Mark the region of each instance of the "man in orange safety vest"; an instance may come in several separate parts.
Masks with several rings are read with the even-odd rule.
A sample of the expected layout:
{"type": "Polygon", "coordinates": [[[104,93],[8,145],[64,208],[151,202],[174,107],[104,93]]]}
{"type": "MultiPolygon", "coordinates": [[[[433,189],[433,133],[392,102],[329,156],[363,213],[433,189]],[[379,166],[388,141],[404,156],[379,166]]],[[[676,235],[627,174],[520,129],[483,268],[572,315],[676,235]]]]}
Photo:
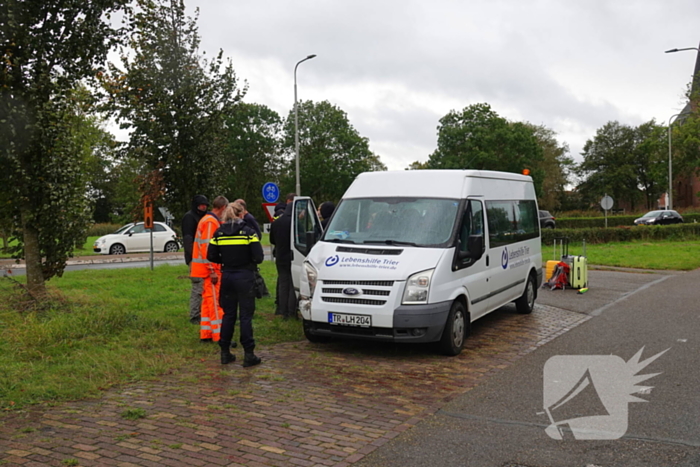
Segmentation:
{"type": "Polygon", "coordinates": [[[209,243],[214,234],[221,224],[220,218],[229,203],[225,197],[217,196],[212,203],[212,211],[208,213],[199,221],[193,246],[192,259],[190,270],[190,277],[198,277],[203,279],[203,286],[200,329],[200,340],[204,342],[211,341],[218,342],[220,337],[220,331],[223,315],[223,310],[219,304],[219,295],[221,274],[220,265],[207,261],[207,254],[209,243]]]}

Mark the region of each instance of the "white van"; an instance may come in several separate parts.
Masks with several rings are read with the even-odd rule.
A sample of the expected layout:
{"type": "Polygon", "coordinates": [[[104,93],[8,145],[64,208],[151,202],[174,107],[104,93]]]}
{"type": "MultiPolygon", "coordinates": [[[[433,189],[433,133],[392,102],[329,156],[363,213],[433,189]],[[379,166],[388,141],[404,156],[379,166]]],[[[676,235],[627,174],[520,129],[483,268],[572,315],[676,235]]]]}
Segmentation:
{"type": "Polygon", "coordinates": [[[357,338],[399,342],[439,342],[442,351],[450,356],[459,354],[473,321],[514,300],[518,313],[531,313],[542,279],[540,229],[535,191],[531,177],[512,173],[471,170],[416,170],[364,173],[359,175],[345,193],[325,231],[321,233],[315,207],[309,197],[297,197],[294,201],[292,229],[294,283],[298,289],[305,336],[314,343],[337,337],[357,338]]]}

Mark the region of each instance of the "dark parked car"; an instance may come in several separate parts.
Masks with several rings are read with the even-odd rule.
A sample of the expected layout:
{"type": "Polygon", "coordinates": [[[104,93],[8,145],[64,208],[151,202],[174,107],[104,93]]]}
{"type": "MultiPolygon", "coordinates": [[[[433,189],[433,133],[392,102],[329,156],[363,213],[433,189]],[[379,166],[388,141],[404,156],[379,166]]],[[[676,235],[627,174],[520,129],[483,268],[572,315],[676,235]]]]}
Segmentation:
{"type": "Polygon", "coordinates": [[[682,216],[677,212],[673,210],[655,210],[647,213],[634,221],[634,225],[663,225],[680,223],[684,223],[682,216]]]}
{"type": "Polygon", "coordinates": [[[548,211],[540,210],[539,213],[539,220],[541,228],[550,228],[552,229],[556,227],[555,219],[548,211]]]}

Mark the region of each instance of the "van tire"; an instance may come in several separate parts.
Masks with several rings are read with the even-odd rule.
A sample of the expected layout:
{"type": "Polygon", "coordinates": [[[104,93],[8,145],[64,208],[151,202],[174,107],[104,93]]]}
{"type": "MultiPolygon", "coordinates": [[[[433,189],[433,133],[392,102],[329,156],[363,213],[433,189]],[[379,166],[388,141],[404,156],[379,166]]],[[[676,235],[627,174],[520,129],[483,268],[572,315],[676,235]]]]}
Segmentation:
{"type": "Polygon", "coordinates": [[[452,305],[444,328],[440,342],[440,349],[443,354],[450,356],[455,356],[460,354],[465,340],[469,333],[470,323],[469,315],[466,311],[464,304],[459,300],[455,300],[452,305]]]}
{"type": "Polygon", "coordinates": [[[531,273],[528,277],[525,289],[522,296],[515,301],[516,307],[517,312],[521,314],[529,314],[533,311],[536,295],[536,291],[535,278],[531,273]]]}
{"type": "Polygon", "coordinates": [[[316,335],[311,332],[311,328],[309,320],[302,319],[303,323],[303,328],[304,334],[308,341],[312,343],[326,343],[330,341],[330,337],[324,336],[320,336],[316,335]]]}

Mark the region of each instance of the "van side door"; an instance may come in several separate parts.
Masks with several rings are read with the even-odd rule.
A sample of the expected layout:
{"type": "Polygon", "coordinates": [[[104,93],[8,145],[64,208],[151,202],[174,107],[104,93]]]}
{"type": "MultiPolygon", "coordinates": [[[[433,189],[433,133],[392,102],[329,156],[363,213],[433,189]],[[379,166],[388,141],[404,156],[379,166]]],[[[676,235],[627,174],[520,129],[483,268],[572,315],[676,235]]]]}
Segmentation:
{"type": "Polygon", "coordinates": [[[454,274],[460,284],[466,289],[469,301],[468,306],[472,321],[485,313],[489,303],[490,287],[487,248],[488,235],[486,235],[483,202],[478,199],[468,199],[458,234],[458,241],[452,268],[454,274]]]}
{"type": "Polygon", "coordinates": [[[292,269],[292,277],[295,290],[298,296],[300,285],[300,276],[304,271],[303,264],[314,243],[320,238],[322,231],[316,208],[311,198],[307,197],[295,197],[293,203],[290,240],[292,244],[291,248],[293,252],[292,269]]]}

